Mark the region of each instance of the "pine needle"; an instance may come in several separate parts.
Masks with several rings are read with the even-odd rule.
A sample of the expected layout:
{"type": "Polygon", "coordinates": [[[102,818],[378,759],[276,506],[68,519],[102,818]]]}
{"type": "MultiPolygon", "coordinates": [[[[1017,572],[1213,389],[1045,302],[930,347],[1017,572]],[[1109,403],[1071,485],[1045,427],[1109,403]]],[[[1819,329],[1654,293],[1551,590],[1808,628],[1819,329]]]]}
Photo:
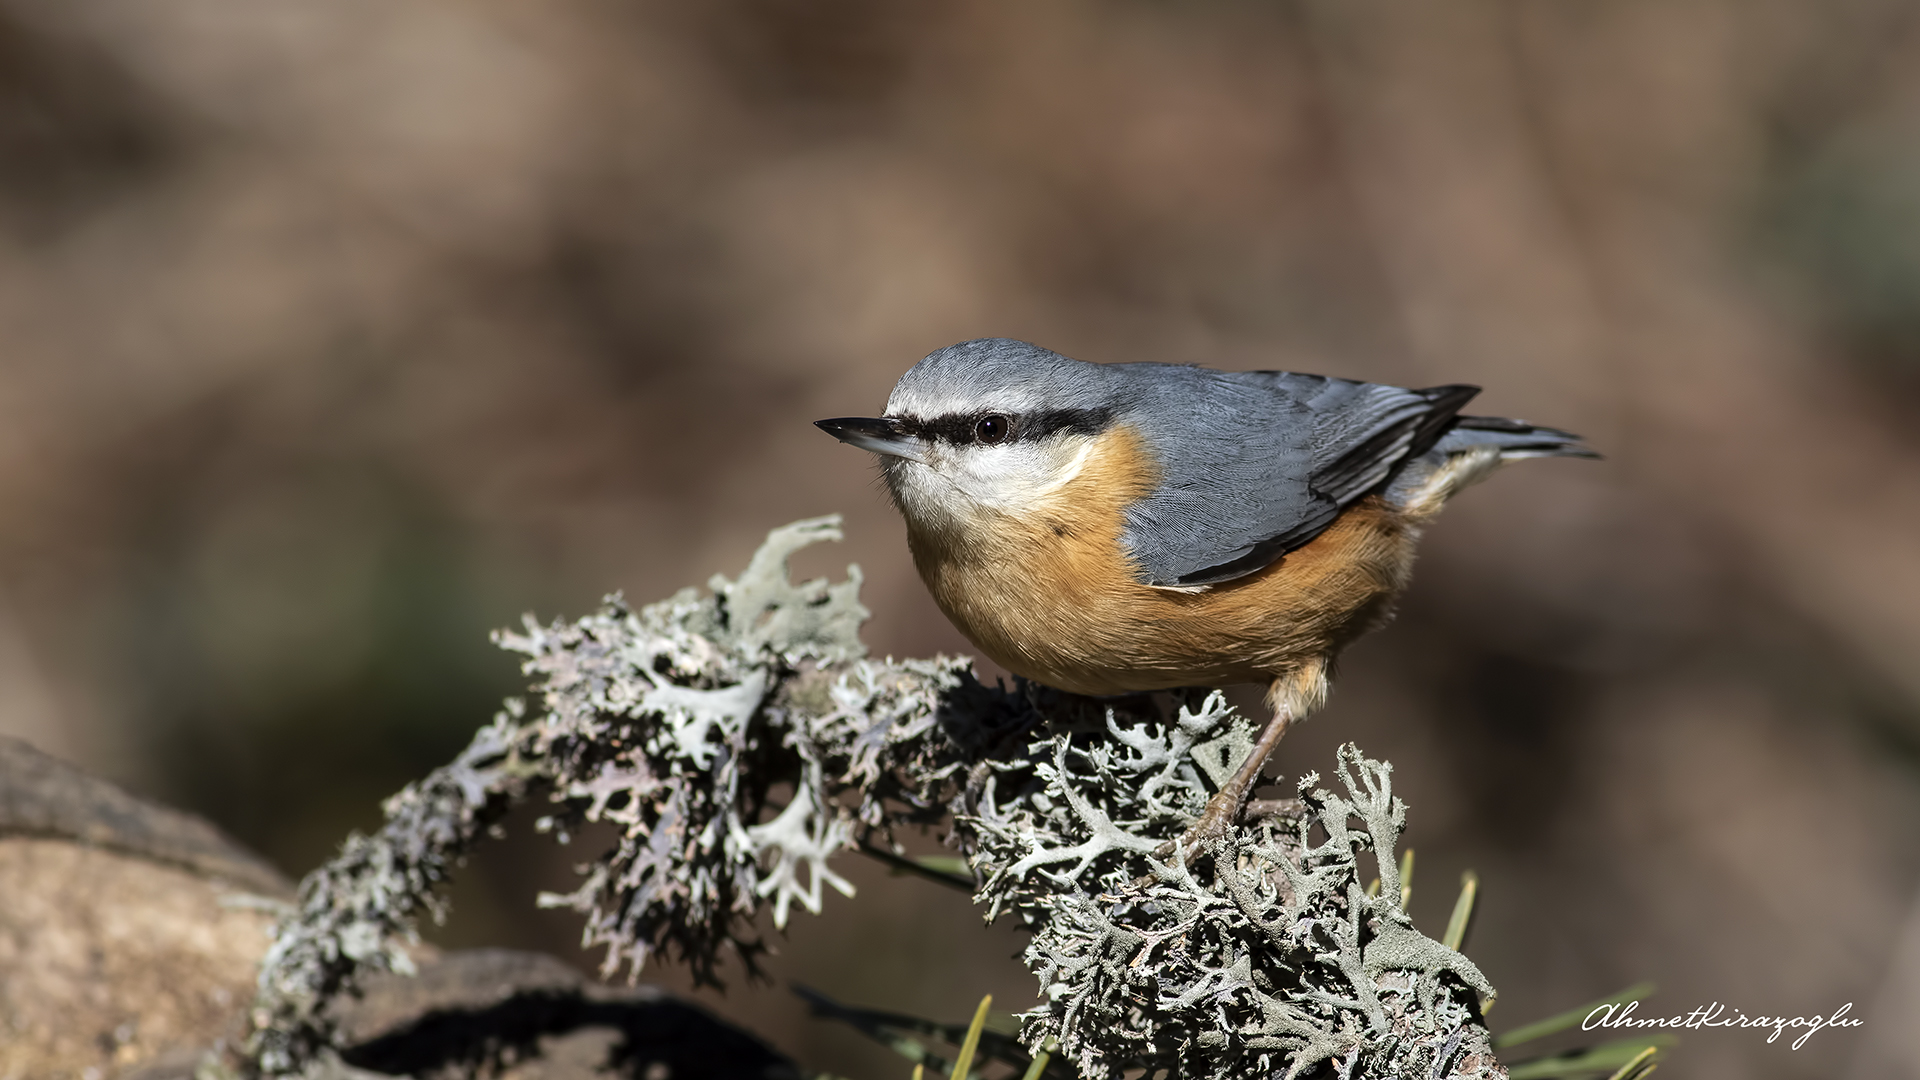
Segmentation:
{"type": "Polygon", "coordinates": [[[966,1080],[986,1021],[992,998],[990,994],[982,998],[962,1044],[951,1075],[952,1080],[966,1080]]]}

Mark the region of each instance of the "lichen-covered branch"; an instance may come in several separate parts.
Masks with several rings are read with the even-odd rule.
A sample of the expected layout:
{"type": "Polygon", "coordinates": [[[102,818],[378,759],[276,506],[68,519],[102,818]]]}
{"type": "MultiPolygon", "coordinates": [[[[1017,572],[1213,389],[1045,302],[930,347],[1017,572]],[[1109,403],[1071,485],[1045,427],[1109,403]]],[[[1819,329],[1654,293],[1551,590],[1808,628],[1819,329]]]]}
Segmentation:
{"type": "Polygon", "coordinates": [[[1184,708],[1170,725],[1137,725],[1132,736],[1085,743],[1065,732],[1044,740],[1052,762],[1037,768],[1045,788],[982,809],[978,863],[996,868],[982,892],[990,903],[1019,912],[1035,930],[1025,958],[1041,979],[1045,1004],[1027,1014],[1025,1034],[1032,1043],[1056,1038],[1087,1078],[1142,1068],[1195,1077],[1298,1076],[1331,1059],[1342,1076],[1494,1076],[1500,1073],[1478,1013],[1477,995],[1492,995],[1492,987],[1471,960],[1416,931],[1404,910],[1393,852],[1406,810],[1391,793],[1390,768],[1348,746],[1339,751],[1338,791],[1318,787],[1317,775],[1301,781],[1301,813],[1237,830],[1192,869],[1156,859],[1153,852],[1197,813],[1211,789],[1196,768],[1181,769],[1159,784],[1159,754],[1115,755],[1112,744],[1175,738],[1198,729],[1228,739],[1239,721],[1216,694],[1196,712],[1184,708]],[[1381,886],[1371,895],[1361,884],[1360,855],[1377,853],[1381,886]]]}
{"type": "Polygon", "coordinates": [[[475,839],[546,775],[545,764],[523,758],[516,749],[524,731],[512,706],[479,731],[457,759],[385,801],[386,825],[374,836],[349,835],[339,855],[303,879],[293,908],[281,921],[261,967],[251,1050],[258,1069],[273,1076],[299,1071],[330,1045],[333,1032],[327,1005],[354,990],[363,974],[376,971],[413,971],[404,943],[416,941],[415,924],[421,909],[437,920],[444,916],[444,902],[437,891],[475,839]]]}
{"type": "Polygon", "coordinates": [[[819,912],[826,887],[853,896],[831,859],[860,842],[888,845],[902,827],[940,825],[971,861],[988,917],[1013,914],[1034,933],[1025,957],[1041,981],[1042,1004],[1026,1015],[1024,1035],[1034,1045],[1051,1038],[1087,1078],[1166,1067],[1179,1077],[1297,1076],[1331,1060],[1345,1077],[1498,1077],[1475,999],[1493,991],[1470,961],[1416,931],[1403,912],[1391,854],[1405,820],[1387,766],[1344,748],[1333,790],[1302,782],[1300,811],[1241,827],[1191,867],[1157,856],[1252,747],[1250,726],[1218,694],[1193,696],[1168,710],[1146,697],[1100,702],[1028,685],[984,687],[964,659],[872,660],[861,647],[857,568],[841,583],[789,581],[786,560],[799,547],[840,536],[833,517],[777,528],[742,574],[634,611],[616,597],[585,618],[496,635],[536,681],[529,703],[512,702],[457,760],[392,798],[378,834],[350,838],[337,858],[307,878],[262,970],[253,1061],[267,1074],[299,1073],[330,1048],[330,1006],[369,970],[403,970],[418,913],[438,916],[437,890],[461,854],[516,801],[548,799],[539,827],[564,842],[594,821],[617,831],[572,892],[540,899],[583,914],[585,943],[604,951],[603,973],[634,976],[656,955],[688,965],[698,980],[716,983],[727,956],[757,972],[756,915],[765,904],[782,930],[794,905],[819,912]],[[1371,895],[1360,885],[1360,855],[1377,854],[1383,886],[1371,895]]]}

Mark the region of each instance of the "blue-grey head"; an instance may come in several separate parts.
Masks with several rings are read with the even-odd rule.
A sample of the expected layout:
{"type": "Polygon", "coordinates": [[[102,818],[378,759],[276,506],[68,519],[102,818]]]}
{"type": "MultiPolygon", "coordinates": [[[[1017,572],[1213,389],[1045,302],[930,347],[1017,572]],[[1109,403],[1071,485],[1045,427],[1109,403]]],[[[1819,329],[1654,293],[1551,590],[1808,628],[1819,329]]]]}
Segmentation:
{"type": "Polygon", "coordinates": [[[897,382],[882,417],[824,419],[816,424],[842,441],[878,454],[886,483],[903,513],[917,525],[943,531],[968,527],[982,511],[1018,512],[1077,476],[1096,438],[1125,410],[1124,382],[1111,367],[1074,360],[1027,343],[1005,339],[979,339],[939,349],[914,365],[897,382]]]}

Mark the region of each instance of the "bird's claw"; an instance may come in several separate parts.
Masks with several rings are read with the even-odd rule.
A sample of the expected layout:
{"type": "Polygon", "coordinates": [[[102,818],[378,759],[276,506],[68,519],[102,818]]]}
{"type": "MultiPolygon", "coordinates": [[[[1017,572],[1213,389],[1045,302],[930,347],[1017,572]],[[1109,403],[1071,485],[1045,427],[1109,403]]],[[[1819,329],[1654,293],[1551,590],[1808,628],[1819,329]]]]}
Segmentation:
{"type": "Polygon", "coordinates": [[[1241,817],[1242,797],[1239,792],[1225,790],[1216,793],[1211,797],[1200,815],[1180,838],[1162,845],[1156,852],[1157,857],[1164,859],[1179,855],[1183,865],[1189,865],[1215,841],[1226,838],[1235,822],[1241,817]]]}
{"type": "Polygon", "coordinates": [[[1229,834],[1232,824],[1250,825],[1265,819],[1279,817],[1297,817],[1305,808],[1299,799],[1263,799],[1247,800],[1236,807],[1228,805],[1239,801],[1230,797],[1232,792],[1219,792],[1212,797],[1200,816],[1178,839],[1165,842],[1155,852],[1155,857],[1164,860],[1171,858],[1177,850],[1184,852],[1183,864],[1189,864],[1216,840],[1223,839],[1229,834]]]}

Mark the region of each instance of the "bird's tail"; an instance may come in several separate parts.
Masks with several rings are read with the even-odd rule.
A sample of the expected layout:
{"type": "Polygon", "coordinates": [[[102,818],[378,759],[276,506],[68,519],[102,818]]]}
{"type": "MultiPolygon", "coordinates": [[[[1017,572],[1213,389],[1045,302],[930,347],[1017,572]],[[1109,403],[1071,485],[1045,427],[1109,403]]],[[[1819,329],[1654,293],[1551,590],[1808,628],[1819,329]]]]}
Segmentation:
{"type": "Polygon", "coordinates": [[[1459,416],[1426,453],[1413,461],[1389,484],[1383,495],[1416,522],[1423,521],[1438,511],[1452,495],[1482,479],[1506,462],[1527,458],[1561,456],[1596,458],[1601,457],[1573,433],[1506,418],[1459,416]]]}
{"type": "Polygon", "coordinates": [[[1558,429],[1533,425],[1524,421],[1493,417],[1461,416],[1434,445],[1435,450],[1448,455],[1483,447],[1496,448],[1502,461],[1534,457],[1565,456],[1596,458],[1601,456],[1585,444],[1580,436],[1558,429]]]}

